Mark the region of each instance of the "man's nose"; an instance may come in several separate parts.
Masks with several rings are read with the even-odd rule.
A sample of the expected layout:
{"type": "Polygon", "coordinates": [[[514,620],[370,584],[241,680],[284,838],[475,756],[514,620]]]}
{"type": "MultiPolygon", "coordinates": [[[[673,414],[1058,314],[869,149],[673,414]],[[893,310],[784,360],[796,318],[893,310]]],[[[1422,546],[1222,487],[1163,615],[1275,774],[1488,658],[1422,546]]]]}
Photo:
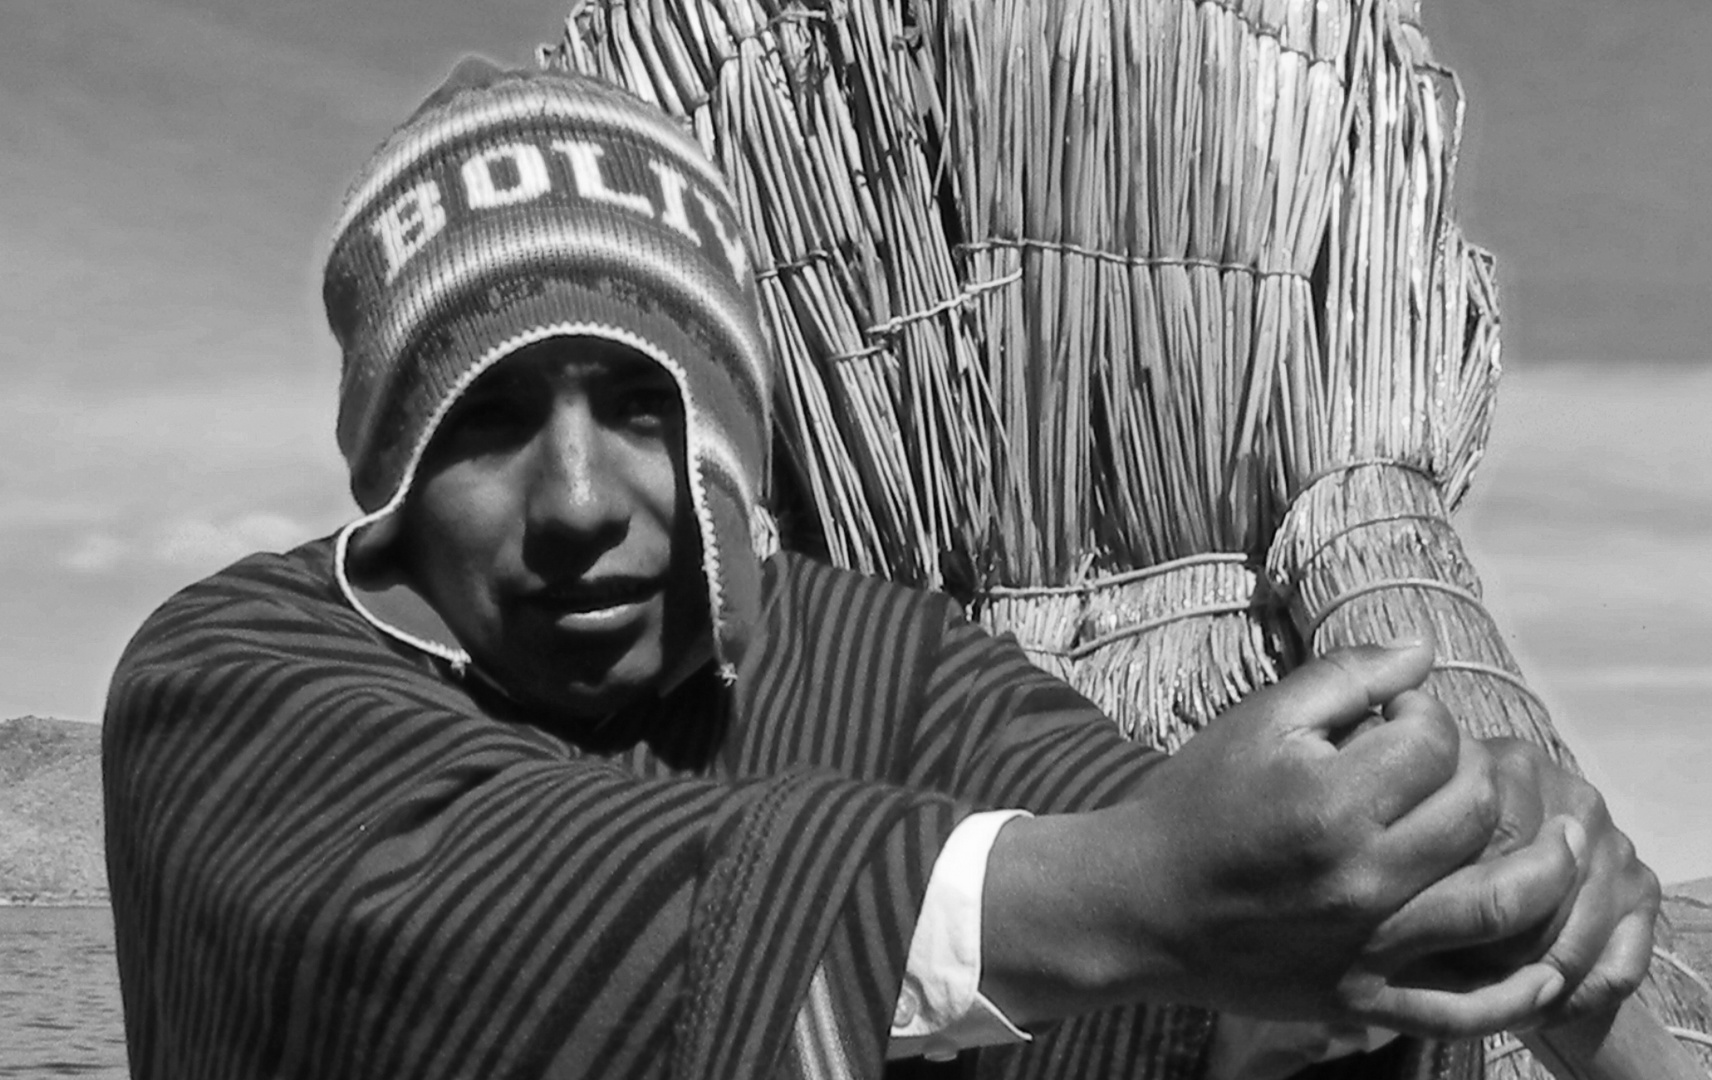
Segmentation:
{"type": "Polygon", "coordinates": [[[579,533],[596,533],[621,523],[624,515],[619,481],[605,433],[585,401],[556,401],[537,439],[528,511],[532,528],[579,533]]]}

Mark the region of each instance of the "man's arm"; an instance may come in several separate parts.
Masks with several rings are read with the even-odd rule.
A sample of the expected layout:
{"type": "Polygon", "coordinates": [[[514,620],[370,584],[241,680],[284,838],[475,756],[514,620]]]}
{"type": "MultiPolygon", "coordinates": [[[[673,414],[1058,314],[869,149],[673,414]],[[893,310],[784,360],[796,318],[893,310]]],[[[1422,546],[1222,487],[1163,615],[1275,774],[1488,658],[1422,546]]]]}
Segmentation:
{"type": "MultiPolygon", "coordinates": [[[[1051,889],[1074,912],[1092,911],[1096,898],[1070,899],[1066,883],[1087,871],[1123,918],[1149,896],[1160,899],[1152,920],[1205,971],[1220,950],[1231,951],[1215,905],[1234,882],[1247,888],[1251,914],[1274,929],[1220,965],[1242,989],[1132,983],[1124,994],[1110,986],[1138,976],[1086,970],[1057,972],[1065,998],[1037,1013],[1019,1002],[1020,1017],[1041,1019],[1128,997],[1199,1002],[1281,1015],[1332,1015],[1344,1023],[1358,1018],[1421,1033],[1492,1029],[1514,1020],[1522,996],[1512,984],[1506,1008],[1480,1015],[1498,979],[1542,959],[1573,993],[1585,985],[1605,1004],[1621,996],[1636,976],[1657,901],[1649,899],[1652,877],[1605,813],[1596,791],[1524,748],[1463,738],[1430,697],[1405,691],[1425,678],[1431,650],[1365,650],[1339,657],[1243,701],[1168,761],[1125,744],[1080,697],[1028,664],[1011,642],[987,640],[980,649],[958,643],[979,631],[950,620],[946,661],[930,688],[924,746],[954,740],[950,753],[920,754],[923,762],[949,758],[958,763],[954,777],[927,777],[982,805],[1022,805],[1043,816],[1008,826],[1000,841],[1037,836],[1041,859],[1021,858],[1016,866],[1038,873],[1032,899],[1051,889]],[[1290,963],[1275,944],[1288,933],[1291,902],[1328,905],[1333,926],[1372,932],[1394,916],[1386,961],[1417,993],[1385,995],[1389,1004],[1345,1008],[1322,977],[1313,999],[1292,991],[1269,1004],[1247,995],[1326,969],[1290,963]],[[1438,815],[1414,815],[1412,833],[1380,828],[1372,812],[1382,798],[1410,806],[1429,797],[1438,815]],[[1431,942],[1455,951],[1456,978],[1399,952],[1431,942]],[[1372,706],[1394,699],[1391,723],[1371,726],[1372,706]],[[1550,895],[1554,914],[1517,928],[1550,895]],[[1585,836],[1583,859],[1572,859],[1565,834],[1585,836]],[[1367,845],[1391,837],[1389,864],[1367,845]],[[1282,970],[1256,982],[1253,968],[1270,964],[1282,970]],[[1139,865],[1146,857],[1169,866],[1163,871],[1139,865]],[[1542,824],[1561,816],[1578,828],[1542,824]],[[1566,908],[1584,912],[1571,926],[1566,908]]],[[[1095,965],[1132,949],[1145,928],[1131,925],[1090,949],[1095,965]]],[[[1022,967],[1043,977],[1057,959],[1078,955],[1073,943],[1022,967]]],[[[1046,906],[1052,926],[1091,930],[1086,914],[1058,920],[1046,906]]],[[[1005,938],[1040,946],[1053,938],[1030,930],[1005,938]]],[[[1342,993],[1374,992],[1372,978],[1342,993]]],[[[1524,977],[1551,978],[1537,966],[1524,977]]],[[[995,980],[1004,959],[991,955],[995,980]]]]}
{"type": "Polygon", "coordinates": [[[1579,1008],[1609,1005],[1634,986],[1645,963],[1646,872],[1601,810],[1562,796],[1561,774],[1501,769],[1493,747],[1462,737],[1434,700],[1413,691],[1431,665],[1430,648],[1352,650],[1310,665],[1247,699],[1155,770],[1125,803],[1090,813],[1013,822],[1000,836],[989,865],[982,989],[1019,1023],[1039,1022],[1122,1000],[1172,1000],[1263,1016],[1356,1020],[1423,1034],[1465,1035],[1539,1023],[1562,1007],[1566,987],[1583,995],[1579,1008]],[[1526,834],[1524,843],[1494,844],[1501,825],[1526,834]],[[1381,705],[1388,722],[1350,733],[1381,705]],[[1454,977],[1430,959],[1458,955],[1454,977]]]}
{"type": "Polygon", "coordinates": [[[626,1075],[670,1065],[681,1076],[769,1075],[785,1054],[811,982],[822,969],[852,1060],[878,1062],[918,903],[935,854],[961,813],[950,798],[803,770],[743,783],[635,776],[528,729],[475,713],[459,689],[388,649],[356,619],[239,577],[178,599],[132,645],[113,685],[105,748],[111,877],[133,1067],[140,1080],[205,1072],[229,1076],[626,1075]]]}

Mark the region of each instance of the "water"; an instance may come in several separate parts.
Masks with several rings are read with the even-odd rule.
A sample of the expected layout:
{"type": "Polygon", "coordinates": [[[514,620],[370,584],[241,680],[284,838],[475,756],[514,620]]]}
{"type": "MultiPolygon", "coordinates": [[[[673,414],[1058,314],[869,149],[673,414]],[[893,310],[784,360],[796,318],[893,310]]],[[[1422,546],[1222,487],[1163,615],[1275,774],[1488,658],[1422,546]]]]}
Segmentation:
{"type": "Polygon", "coordinates": [[[0,907],[0,1078],[42,1078],[67,1077],[128,1080],[111,912],[105,908],[56,908],[0,907]]]}

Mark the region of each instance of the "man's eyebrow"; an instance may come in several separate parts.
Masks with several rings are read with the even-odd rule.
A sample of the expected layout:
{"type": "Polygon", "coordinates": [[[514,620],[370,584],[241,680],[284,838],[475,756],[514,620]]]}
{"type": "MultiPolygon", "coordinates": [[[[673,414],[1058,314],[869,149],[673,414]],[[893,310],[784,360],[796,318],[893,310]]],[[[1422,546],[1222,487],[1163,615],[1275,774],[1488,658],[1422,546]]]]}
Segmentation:
{"type": "Polygon", "coordinates": [[[474,381],[466,393],[493,391],[516,387],[547,386],[563,375],[574,374],[584,378],[594,378],[623,383],[658,382],[676,385],[676,381],[669,370],[646,356],[617,355],[607,352],[597,352],[592,355],[576,355],[499,363],[474,381]]]}
{"type": "Polygon", "coordinates": [[[463,397],[491,392],[507,388],[525,381],[529,377],[517,366],[500,365],[482,374],[471,383],[465,391],[463,397]]]}
{"type": "Polygon", "coordinates": [[[586,373],[626,382],[660,381],[675,384],[675,380],[667,369],[650,359],[643,357],[625,357],[600,356],[572,362],[583,364],[586,373]]]}

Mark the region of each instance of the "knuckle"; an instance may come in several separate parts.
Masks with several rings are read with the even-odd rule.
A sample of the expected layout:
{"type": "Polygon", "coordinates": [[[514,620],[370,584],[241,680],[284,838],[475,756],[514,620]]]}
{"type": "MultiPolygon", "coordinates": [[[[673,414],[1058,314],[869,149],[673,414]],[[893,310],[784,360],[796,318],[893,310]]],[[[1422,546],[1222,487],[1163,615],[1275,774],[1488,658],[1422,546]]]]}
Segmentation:
{"type": "Polygon", "coordinates": [[[1615,856],[1620,866],[1627,868],[1633,867],[1645,870],[1644,864],[1640,863],[1637,850],[1634,845],[1632,839],[1626,834],[1619,831],[1613,831],[1612,842],[1615,856]]]}
{"type": "Polygon", "coordinates": [[[1372,649],[1368,646],[1345,645],[1323,652],[1319,658],[1329,667],[1340,673],[1339,677],[1348,677],[1359,681],[1358,674],[1363,662],[1364,655],[1371,653],[1372,649]]]}
{"type": "Polygon", "coordinates": [[[1328,870],[1342,861],[1347,851],[1346,820],[1337,791],[1308,771],[1298,770],[1287,777],[1271,801],[1276,810],[1273,816],[1273,827],[1280,842],[1288,846],[1307,867],[1328,870]]]}
{"type": "Polygon", "coordinates": [[[1361,656],[1355,648],[1343,648],[1325,654],[1320,658],[1324,663],[1313,669],[1318,678],[1322,679],[1339,699],[1347,701],[1353,706],[1358,703],[1365,704],[1371,701],[1361,656]]]}
{"type": "Polygon", "coordinates": [[[1382,978],[1369,971],[1358,970],[1345,973],[1338,981],[1333,992],[1333,999],[1342,1012],[1357,1014],[1366,1014],[1377,1008],[1383,997],[1385,983],[1382,978]]]}
{"type": "Polygon", "coordinates": [[[1646,972],[1642,970],[1596,971],[1584,978],[1559,1011],[1565,1019],[1578,1019],[1604,1013],[1639,990],[1646,972]]]}
{"type": "Polygon", "coordinates": [[[1458,760],[1464,737],[1448,710],[1436,697],[1423,693],[1416,694],[1425,704],[1421,714],[1420,731],[1428,752],[1452,765],[1458,760]]]}
{"type": "Polygon", "coordinates": [[[1338,851],[1352,851],[1365,845],[1373,819],[1369,801],[1362,792],[1350,787],[1333,787],[1322,794],[1317,828],[1327,842],[1338,851]]]}
{"type": "Polygon", "coordinates": [[[1614,999],[1624,999],[1638,991],[1647,976],[1645,966],[1636,965],[1612,974],[1605,980],[1609,995],[1614,999]]]}
{"type": "Polygon", "coordinates": [[[1492,940],[1504,937],[1517,926],[1519,899],[1506,889],[1487,884],[1482,886],[1470,901],[1470,916],[1477,933],[1485,940],[1492,940]]]}
{"type": "Polygon", "coordinates": [[[1483,836],[1490,836],[1503,824],[1504,804],[1502,793],[1491,768],[1489,758],[1476,758],[1468,786],[1464,810],[1471,828],[1483,836]]]}
{"type": "Polygon", "coordinates": [[[1389,914],[1393,906],[1391,893],[1384,875],[1372,867],[1361,865],[1349,868],[1339,875],[1335,885],[1330,891],[1327,905],[1335,916],[1364,924],[1374,922],[1389,914]]]}
{"type": "Polygon", "coordinates": [[[1347,847],[1337,827],[1323,815],[1304,814],[1299,816],[1291,831],[1299,865],[1309,874],[1315,877],[1323,877],[1336,874],[1347,861],[1347,847]]]}
{"type": "Polygon", "coordinates": [[[1502,770],[1509,774],[1530,782],[1536,782],[1543,755],[1534,745],[1518,738],[1505,736],[1495,736],[1481,740],[1482,744],[1492,755],[1502,770]]]}
{"type": "Polygon", "coordinates": [[[1443,780],[1448,780],[1457,767],[1462,753],[1463,735],[1442,705],[1429,695],[1409,690],[1398,698],[1408,704],[1406,747],[1412,763],[1418,767],[1431,767],[1441,772],[1443,780]]]}
{"type": "Polygon", "coordinates": [[[1602,794],[1591,785],[1577,778],[1577,791],[1582,796],[1581,801],[1586,820],[1597,828],[1616,831],[1610,815],[1609,808],[1602,794]]]}
{"type": "Polygon", "coordinates": [[[1641,908],[1655,914],[1660,908],[1662,904],[1662,888],[1659,878],[1651,868],[1641,864],[1640,868],[1641,874],[1641,908]]]}
{"type": "Polygon", "coordinates": [[[1337,1016],[1395,1025],[1397,1021],[1396,1014],[1386,1007],[1386,979],[1367,970],[1347,973],[1337,982],[1328,998],[1331,1013],[1337,1016]]]}

